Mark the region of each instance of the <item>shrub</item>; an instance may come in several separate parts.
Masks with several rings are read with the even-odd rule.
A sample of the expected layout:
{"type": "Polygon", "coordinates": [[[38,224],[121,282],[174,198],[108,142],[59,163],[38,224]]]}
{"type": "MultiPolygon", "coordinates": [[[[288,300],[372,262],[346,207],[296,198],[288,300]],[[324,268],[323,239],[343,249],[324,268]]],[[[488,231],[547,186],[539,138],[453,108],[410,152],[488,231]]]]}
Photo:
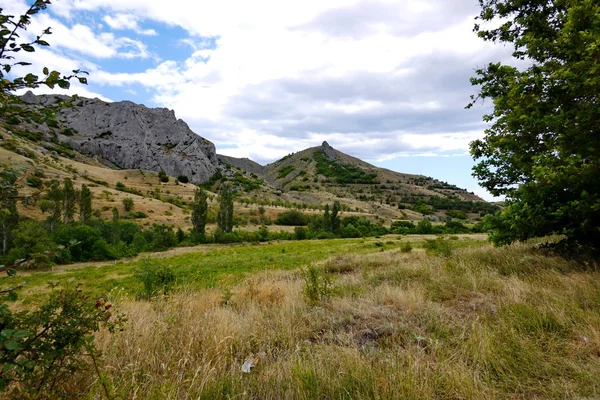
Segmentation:
{"type": "Polygon", "coordinates": [[[304,278],[303,293],[308,303],[312,305],[315,305],[325,300],[330,297],[333,291],[333,286],[330,277],[314,265],[310,265],[304,273],[304,278]]]}
{"type": "Polygon", "coordinates": [[[143,284],[142,296],[146,298],[150,298],[159,295],[167,295],[172,289],[175,283],[176,279],[175,273],[171,267],[162,263],[147,259],[140,261],[140,265],[134,276],[143,284]]]}
{"type": "Polygon", "coordinates": [[[443,257],[449,257],[452,253],[452,244],[448,241],[441,238],[437,238],[434,240],[426,240],[424,244],[424,248],[428,254],[432,254],[443,257]]]}
{"type": "Polygon", "coordinates": [[[178,175],[177,178],[178,181],[182,183],[187,183],[189,182],[189,178],[185,175],[178,175]]]}
{"type": "Polygon", "coordinates": [[[400,248],[401,252],[404,253],[409,253],[411,252],[413,248],[410,242],[403,242],[400,248]]]}
{"type": "Polygon", "coordinates": [[[127,197],[122,200],[124,207],[126,212],[132,211],[134,207],[134,200],[131,198],[127,197]]]}
{"type": "Polygon", "coordinates": [[[0,389],[7,390],[11,398],[72,398],[64,389],[69,386],[64,384],[77,372],[88,368],[88,360],[94,360],[96,352],[94,341],[94,333],[104,326],[111,332],[122,327],[123,317],[112,318],[111,305],[106,299],[91,300],[77,287],[73,289],[54,290],[47,301],[34,311],[11,312],[7,304],[0,304],[0,366],[0,389]],[[18,385],[11,386],[11,382],[18,382],[18,385]]]}
{"type": "Polygon", "coordinates": [[[159,181],[165,183],[169,182],[169,178],[165,171],[161,170],[158,174],[159,181]]]}
{"type": "Polygon", "coordinates": [[[294,230],[295,238],[298,240],[302,240],[306,239],[307,235],[307,229],[303,227],[299,226],[298,226],[294,228],[294,230]]]}
{"type": "Polygon", "coordinates": [[[304,226],[308,225],[308,219],[306,215],[299,211],[295,210],[290,210],[279,214],[275,222],[276,225],[295,226],[304,226]]]}

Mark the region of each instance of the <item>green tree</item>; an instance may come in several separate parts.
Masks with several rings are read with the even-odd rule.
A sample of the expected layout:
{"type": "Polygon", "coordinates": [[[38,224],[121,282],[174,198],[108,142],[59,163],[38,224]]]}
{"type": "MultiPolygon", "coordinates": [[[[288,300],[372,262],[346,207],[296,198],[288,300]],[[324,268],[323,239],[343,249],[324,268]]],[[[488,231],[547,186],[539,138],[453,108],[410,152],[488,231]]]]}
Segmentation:
{"type": "Polygon", "coordinates": [[[165,171],[161,170],[158,174],[159,181],[165,183],[169,182],[169,178],[165,171]]]}
{"type": "Polygon", "coordinates": [[[207,201],[208,197],[206,191],[201,188],[197,188],[194,193],[194,200],[191,206],[192,211],[191,218],[194,232],[199,235],[204,235],[207,221],[208,213],[208,203],[207,201]]]}
{"type": "Polygon", "coordinates": [[[75,206],[77,202],[78,193],[74,187],[71,178],[65,178],[63,182],[63,203],[62,201],[63,209],[62,213],[63,215],[63,222],[66,224],[73,222],[74,218],[75,210],[75,206]]]}
{"type": "Polygon", "coordinates": [[[217,222],[218,226],[224,233],[228,233],[232,231],[233,227],[234,201],[234,192],[231,186],[226,184],[221,186],[219,193],[220,197],[220,206],[217,217],[217,222]]]}
{"type": "Polygon", "coordinates": [[[9,169],[5,169],[0,172],[0,223],[2,238],[2,256],[5,257],[10,249],[14,235],[13,230],[17,225],[19,221],[19,217],[16,202],[18,195],[17,182],[19,175],[17,171],[9,169]]]}
{"type": "Polygon", "coordinates": [[[331,213],[331,225],[330,223],[332,233],[337,234],[339,231],[341,222],[339,214],[341,206],[340,205],[339,201],[334,201],[331,213]]]}
{"type": "Polygon", "coordinates": [[[92,215],[92,194],[88,187],[84,183],[81,189],[79,200],[79,204],[80,216],[79,218],[80,222],[84,223],[90,219],[92,215]]]}
{"type": "Polygon", "coordinates": [[[134,206],[134,200],[131,198],[127,197],[122,200],[124,207],[125,211],[128,212],[133,210],[134,206]]]}
{"type": "Polygon", "coordinates": [[[50,214],[47,220],[49,224],[50,231],[52,232],[57,225],[61,222],[63,207],[63,201],[64,197],[62,187],[61,189],[60,181],[53,179],[50,183],[48,191],[40,203],[40,207],[43,213],[49,212],[50,214]]]}
{"type": "Polygon", "coordinates": [[[119,212],[117,208],[115,207],[113,207],[112,210],[112,222],[114,223],[118,223],[120,218],[119,212]]]}
{"type": "Polygon", "coordinates": [[[483,40],[511,44],[514,48],[513,56],[528,63],[520,68],[495,62],[477,71],[477,76],[470,80],[481,89],[473,99],[492,99],[494,111],[483,119],[490,124],[484,138],[471,143],[471,152],[478,164],[474,168],[474,175],[491,194],[507,196],[504,211],[489,219],[494,243],[500,244],[553,234],[566,235],[565,244],[575,244],[598,250],[600,242],[600,92],[600,2],[593,0],[529,0],[480,0],[481,12],[479,19],[498,28],[484,29],[479,23],[474,29],[483,40]]]}
{"type": "Polygon", "coordinates": [[[324,208],[323,221],[323,222],[322,226],[324,231],[329,232],[331,231],[331,219],[330,208],[328,204],[326,204],[324,208]]]}

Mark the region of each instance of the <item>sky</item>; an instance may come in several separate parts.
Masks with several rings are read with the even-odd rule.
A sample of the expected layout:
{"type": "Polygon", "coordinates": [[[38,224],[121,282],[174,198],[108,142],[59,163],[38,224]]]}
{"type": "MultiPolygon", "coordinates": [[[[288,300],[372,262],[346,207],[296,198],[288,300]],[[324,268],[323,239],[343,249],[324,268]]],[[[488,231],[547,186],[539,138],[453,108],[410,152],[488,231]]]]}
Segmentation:
{"type": "MultiPolygon", "coordinates": [[[[472,30],[480,7],[477,0],[194,0],[54,0],[47,10],[35,16],[25,35],[36,35],[51,26],[53,34],[45,38],[52,46],[19,56],[34,64],[16,71],[19,75],[29,72],[40,72],[44,66],[66,73],[78,68],[89,72],[88,86],[73,83],[69,93],[111,101],[129,100],[150,107],[168,107],[196,133],[214,143],[219,154],[250,158],[264,165],[285,155],[327,142],[334,148],[378,166],[401,172],[427,175],[465,188],[488,200],[494,200],[470,174],[474,163],[469,154],[469,142],[483,136],[486,126],[481,117],[493,109],[490,103],[479,104],[467,111],[465,107],[477,90],[468,79],[489,62],[510,62],[511,49],[480,40],[472,30]]],[[[21,15],[33,0],[0,0],[0,7],[8,14],[21,15]]],[[[37,93],[49,93],[49,89],[39,89],[37,93]]]]}

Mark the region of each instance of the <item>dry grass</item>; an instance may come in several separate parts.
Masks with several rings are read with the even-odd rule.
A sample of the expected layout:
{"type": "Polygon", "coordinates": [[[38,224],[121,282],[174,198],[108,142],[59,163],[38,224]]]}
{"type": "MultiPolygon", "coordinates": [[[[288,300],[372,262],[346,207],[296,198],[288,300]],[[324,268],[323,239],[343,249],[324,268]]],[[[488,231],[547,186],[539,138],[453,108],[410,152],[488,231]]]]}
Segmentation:
{"type": "MultiPolygon", "coordinates": [[[[395,250],[371,255],[334,257],[318,266],[323,274],[330,274],[334,283],[333,295],[317,306],[310,306],[303,296],[304,274],[300,271],[276,271],[259,273],[230,290],[213,289],[201,291],[183,290],[167,298],[141,302],[114,290],[110,296],[118,309],[129,315],[128,329],[115,336],[103,333],[96,339],[103,352],[102,367],[114,397],[131,399],[244,398],[333,398],[364,399],[407,398],[422,399],[445,398],[477,399],[597,398],[600,393],[600,273],[582,270],[576,265],[558,258],[540,255],[525,245],[501,249],[484,248],[455,250],[451,257],[441,258],[418,252],[407,254],[395,250]],[[251,356],[259,362],[250,374],[242,373],[241,366],[251,356]]],[[[101,397],[98,382],[92,384],[92,396],[101,397]]]]}

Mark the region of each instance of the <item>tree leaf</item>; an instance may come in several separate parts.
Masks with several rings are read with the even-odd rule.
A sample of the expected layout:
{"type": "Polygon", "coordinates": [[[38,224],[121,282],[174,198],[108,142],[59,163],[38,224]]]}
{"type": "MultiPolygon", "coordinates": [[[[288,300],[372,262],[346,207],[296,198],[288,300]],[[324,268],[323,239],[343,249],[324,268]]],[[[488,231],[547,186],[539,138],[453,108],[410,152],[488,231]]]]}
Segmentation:
{"type": "Polygon", "coordinates": [[[14,340],[9,340],[4,343],[4,347],[8,350],[11,351],[17,350],[19,347],[19,343],[14,340]]]}

